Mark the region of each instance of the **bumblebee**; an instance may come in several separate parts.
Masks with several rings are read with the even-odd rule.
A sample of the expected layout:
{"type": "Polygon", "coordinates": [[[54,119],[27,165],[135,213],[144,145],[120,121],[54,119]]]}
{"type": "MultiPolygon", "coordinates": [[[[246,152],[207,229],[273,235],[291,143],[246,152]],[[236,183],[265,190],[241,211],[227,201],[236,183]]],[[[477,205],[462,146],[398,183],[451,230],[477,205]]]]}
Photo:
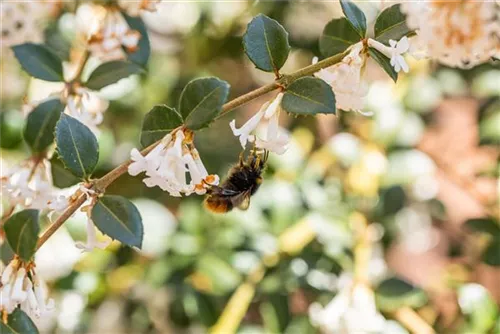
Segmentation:
{"type": "Polygon", "coordinates": [[[210,211],[217,213],[223,213],[231,211],[235,207],[244,210],[248,209],[251,197],[258,189],[263,180],[262,175],[264,169],[269,155],[269,151],[265,150],[258,153],[254,148],[244,162],[243,154],[240,155],[239,163],[231,168],[226,179],[222,182],[220,186],[210,186],[207,191],[207,195],[204,202],[206,208],[210,211]]]}

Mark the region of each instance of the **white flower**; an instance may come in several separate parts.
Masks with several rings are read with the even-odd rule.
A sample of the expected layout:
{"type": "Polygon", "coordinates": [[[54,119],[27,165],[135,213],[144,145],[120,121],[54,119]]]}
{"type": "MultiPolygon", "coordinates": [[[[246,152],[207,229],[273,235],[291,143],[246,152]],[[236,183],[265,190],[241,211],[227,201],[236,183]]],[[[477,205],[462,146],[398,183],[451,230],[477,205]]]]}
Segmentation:
{"type": "Polygon", "coordinates": [[[118,0],[118,5],[127,12],[127,14],[131,15],[132,16],[139,16],[142,10],[150,12],[154,12],[157,8],[157,4],[160,3],[160,0],[139,0],[135,1],[125,0],[118,0]]]}
{"type": "Polygon", "coordinates": [[[469,68],[487,61],[499,53],[500,47],[500,41],[498,37],[500,30],[500,24],[498,6],[494,1],[481,1],[465,0],[463,1],[412,1],[402,2],[401,9],[407,16],[407,24],[409,28],[416,30],[419,43],[428,56],[446,65],[456,67],[469,68]]]}
{"type": "MultiPolygon", "coordinates": [[[[342,62],[339,63],[325,69],[322,69],[313,75],[323,80],[331,86],[336,98],[336,107],[345,111],[354,111],[361,112],[365,104],[365,97],[368,93],[368,85],[362,77],[362,73],[366,62],[366,56],[363,50],[363,44],[360,42],[351,47],[349,54],[343,58],[342,62]]],[[[313,62],[318,61],[315,58],[313,62]]]]}
{"type": "Polygon", "coordinates": [[[0,288],[0,310],[9,313],[13,312],[18,306],[30,315],[38,318],[45,315],[54,309],[54,301],[51,299],[47,300],[47,292],[44,284],[36,274],[33,268],[29,270],[29,276],[24,265],[15,257],[4,270],[0,273],[2,285],[0,288]]]}
{"type": "Polygon", "coordinates": [[[238,137],[243,148],[245,148],[248,142],[255,142],[256,147],[263,148],[281,155],[286,151],[289,141],[289,137],[281,132],[279,126],[279,116],[281,108],[280,105],[284,94],[280,92],[271,102],[266,102],[255,115],[250,118],[245,124],[238,129],[234,119],[229,124],[234,135],[238,137]],[[264,125],[264,135],[260,137],[254,134],[257,127],[262,124],[264,125]]]}
{"type": "Polygon", "coordinates": [[[332,300],[327,306],[323,308],[318,304],[314,303],[310,306],[309,311],[311,322],[316,326],[321,328],[323,333],[347,334],[354,333],[358,334],[381,333],[385,333],[386,319],[377,311],[373,292],[365,286],[357,284],[353,287],[349,285],[343,288],[332,300]]]}
{"type": "Polygon", "coordinates": [[[390,58],[390,63],[394,68],[396,72],[400,72],[402,68],[404,72],[409,72],[409,67],[402,55],[408,52],[410,48],[410,44],[407,37],[405,35],[401,40],[397,42],[393,40],[389,40],[390,47],[387,46],[373,39],[368,39],[368,45],[375,48],[389,58],[390,58]]]}
{"type": "Polygon", "coordinates": [[[84,24],[80,24],[81,31],[88,37],[89,47],[89,51],[96,57],[103,61],[126,59],[126,54],[123,49],[124,47],[127,52],[136,52],[141,35],[138,31],[132,30],[119,10],[104,7],[96,5],[87,5],[86,9],[77,11],[77,19],[84,24]],[[91,23],[85,24],[85,18],[89,18],[91,23]],[[102,18],[97,20],[91,16],[98,17],[102,18]]]}
{"type": "Polygon", "coordinates": [[[64,210],[68,202],[61,198],[60,190],[55,188],[52,184],[52,179],[50,173],[51,166],[49,160],[44,160],[37,162],[30,160],[25,161],[9,169],[6,174],[2,176],[1,189],[2,197],[8,202],[10,206],[14,206],[18,205],[24,208],[30,208],[42,210],[47,209],[58,212],[64,210]]]}
{"type": "Polygon", "coordinates": [[[182,130],[178,130],[165,136],[161,142],[150,152],[145,157],[136,149],[131,150],[131,158],[132,162],[127,169],[130,175],[135,176],[145,171],[147,177],[142,180],[148,188],[158,186],[163,190],[168,192],[172,196],[180,197],[182,194],[189,195],[194,192],[201,195],[205,193],[207,188],[211,185],[217,185],[219,181],[218,175],[209,175],[205,167],[202,162],[198,152],[192,143],[192,133],[186,136],[182,130]],[[190,182],[188,185],[186,174],[188,172],[190,176],[190,182]]]}
{"type": "Polygon", "coordinates": [[[94,248],[105,249],[111,242],[111,240],[99,242],[97,239],[97,235],[96,233],[95,226],[90,216],[90,209],[87,214],[87,225],[86,223],[87,238],[86,243],[78,242],[75,243],[76,248],[80,249],[84,252],[91,252],[94,248]]]}
{"type": "MultiPolygon", "coordinates": [[[[107,109],[109,105],[109,102],[100,98],[93,92],[88,89],[81,87],[77,87],[74,93],[66,97],[66,101],[67,105],[65,109],[65,113],[77,119],[95,133],[99,133],[97,126],[101,124],[103,120],[103,114],[107,109]]],[[[66,91],[61,94],[65,95],[66,91]]]]}

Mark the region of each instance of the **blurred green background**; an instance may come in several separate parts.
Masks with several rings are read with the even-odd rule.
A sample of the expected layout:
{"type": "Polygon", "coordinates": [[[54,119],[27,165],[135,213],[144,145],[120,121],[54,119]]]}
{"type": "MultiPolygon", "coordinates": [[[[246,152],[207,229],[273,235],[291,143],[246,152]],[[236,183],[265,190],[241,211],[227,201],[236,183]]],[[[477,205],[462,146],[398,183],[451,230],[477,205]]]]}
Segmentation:
{"type": "MultiPolygon", "coordinates": [[[[364,264],[370,286],[377,292],[377,307],[387,319],[397,321],[391,333],[405,333],[407,326],[395,310],[409,307],[439,333],[500,333],[499,309],[500,285],[499,254],[480,255],[492,237],[467,230],[466,222],[472,218],[498,217],[498,159],[500,136],[500,68],[498,61],[468,70],[448,68],[424,60],[410,63],[411,71],[395,84],[373,63],[365,71],[370,84],[366,110],[375,112],[370,118],[356,113],[339,112],[338,116],[294,117],[283,115],[282,124],[291,133],[292,141],[284,156],[271,155],[262,187],[253,198],[249,211],[215,215],[204,210],[201,197],[173,198],[157,188],[146,188],[139,177],[121,176],[107,191],[129,197],[141,212],[145,230],[143,249],[139,251],[114,243],[106,249],[84,254],[74,247],[74,240],[85,240],[85,215],[75,215],[36,255],[37,270],[47,279],[58,309],[53,316],[37,322],[43,332],[68,333],[200,333],[245,314],[237,328],[239,333],[304,333],[329,332],[315,322],[315,306],[328,304],[340,291],[345,280],[356,274],[358,245],[368,246],[370,259],[364,264]],[[411,284],[398,292],[398,284],[378,289],[380,282],[395,275],[411,284]],[[236,290],[236,298],[226,318],[220,316],[236,290]],[[250,301],[241,287],[250,288],[250,301]]],[[[98,136],[100,148],[99,177],[129,158],[130,149],[138,147],[142,118],[156,104],[175,106],[184,85],[194,77],[213,75],[231,83],[231,99],[273,80],[273,75],[255,70],[242,51],[241,37],[252,16],[262,12],[282,23],[289,32],[292,52],[282,72],[290,72],[310,64],[314,56],[319,56],[318,38],[326,22],[342,15],[337,2],[238,2],[161,3],[157,13],[144,14],[153,49],[147,74],[131,77],[101,91],[100,95],[111,100],[98,136]]],[[[50,89],[47,83],[31,80],[22,72],[9,49],[2,46],[1,130],[2,163],[18,162],[30,155],[22,140],[23,102],[40,100],[50,89]]],[[[195,136],[196,145],[209,171],[224,175],[242,150],[227,124],[234,118],[243,123],[271,94],[235,110],[195,136]]],[[[72,35],[73,4],[67,3],[39,22],[44,29],[34,31],[64,54],[72,35]]],[[[371,22],[384,4],[363,1],[360,5],[371,22]]]]}

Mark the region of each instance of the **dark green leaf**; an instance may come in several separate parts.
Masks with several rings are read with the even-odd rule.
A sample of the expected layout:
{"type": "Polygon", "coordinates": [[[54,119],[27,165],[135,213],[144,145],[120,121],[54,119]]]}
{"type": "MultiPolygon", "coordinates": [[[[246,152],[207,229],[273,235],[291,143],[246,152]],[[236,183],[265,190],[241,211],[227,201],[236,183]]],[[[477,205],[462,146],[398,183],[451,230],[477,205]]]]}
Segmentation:
{"type": "Polygon", "coordinates": [[[30,43],[20,44],[12,47],[12,48],[16,57],[25,71],[33,77],[47,81],[57,82],[64,81],[63,74],[63,69],[61,60],[44,46],[42,45],[30,43]]]}
{"type": "Polygon", "coordinates": [[[51,173],[53,185],[58,188],[66,188],[74,185],[80,182],[80,179],[71,173],[64,165],[57,153],[56,152],[50,160],[51,168],[51,173]]]}
{"type": "Polygon", "coordinates": [[[395,4],[381,12],[377,18],[374,29],[375,29],[375,39],[380,42],[385,44],[389,44],[390,39],[398,41],[403,37],[409,35],[412,31],[407,27],[406,22],[406,16],[401,12],[400,8],[400,4],[395,4]]]}
{"type": "Polygon", "coordinates": [[[375,291],[377,303],[382,310],[390,312],[404,306],[415,308],[420,307],[428,301],[424,291],[399,278],[394,277],[382,281],[375,291]]]}
{"type": "Polygon", "coordinates": [[[25,312],[18,308],[8,316],[7,321],[7,325],[0,321],[0,334],[38,334],[39,332],[34,323],[30,318],[25,312]]]}
{"type": "Polygon", "coordinates": [[[65,114],[62,114],[56,126],[56,136],[57,150],[60,157],[64,164],[72,173],[80,178],[88,179],[93,171],[98,161],[99,155],[99,149],[97,140],[94,134],[83,124],[74,118],[65,114]]]}
{"type": "Polygon", "coordinates": [[[484,262],[489,265],[492,266],[500,267],[500,237],[495,237],[490,243],[484,252],[482,257],[484,262]]]}
{"type": "Polygon", "coordinates": [[[258,68],[264,71],[277,73],[287,60],[290,49],[288,38],[288,34],[284,28],[276,21],[260,13],[248,24],[246,32],[243,37],[243,43],[246,54],[254,64],[258,68]]]}
{"type": "Polygon", "coordinates": [[[144,147],[150,145],[159,140],[176,128],[183,124],[182,116],[176,110],[165,105],[158,105],[153,107],[144,118],[141,135],[141,143],[144,147]]]}
{"type": "Polygon", "coordinates": [[[39,228],[38,215],[38,210],[30,209],[26,209],[11,216],[4,225],[4,229],[6,234],[7,240],[13,251],[25,261],[30,261],[35,251],[36,244],[38,239],[39,228]]]}
{"type": "Polygon", "coordinates": [[[297,80],[287,87],[281,105],[284,110],[290,113],[305,115],[314,115],[319,113],[328,114],[335,114],[336,112],[335,97],[331,87],[327,83],[320,79],[311,77],[304,77],[297,80]]]}
{"type": "Polygon", "coordinates": [[[352,2],[348,0],[340,0],[341,6],[344,14],[348,20],[354,28],[358,33],[360,37],[364,38],[366,33],[366,18],[364,14],[359,7],[352,2]]]}
{"type": "Polygon", "coordinates": [[[500,225],[494,220],[490,218],[477,218],[475,219],[470,219],[465,222],[465,227],[475,232],[478,232],[487,233],[494,236],[495,235],[500,235],[500,225]]]}
{"type": "Polygon", "coordinates": [[[65,106],[59,99],[53,99],[44,102],[35,107],[33,111],[28,115],[23,134],[26,142],[29,145],[33,152],[38,153],[44,151],[54,140],[54,131],[56,124],[59,119],[61,114],[64,110],[65,106]]]}
{"type": "Polygon", "coordinates": [[[323,56],[328,57],[344,52],[348,47],[360,41],[359,35],[349,22],[344,18],[331,20],[325,27],[319,41],[320,51],[323,56]]]}
{"type": "Polygon", "coordinates": [[[89,78],[85,84],[85,86],[93,90],[99,90],[118,81],[131,75],[139,73],[143,71],[142,67],[135,63],[128,61],[123,61],[117,60],[104,63],[99,66],[91,73],[89,78]]]}
{"type": "Polygon", "coordinates": [[[138,31],[142,35],[138,43],[137,48],[138,48],[135,52],[128,54],[128,60],[145,67],[149,59],[151,51],[149,39],[147,30],[145,24],[140,16],[136,17],[129,16],[125,13],[122,13],[129,26],[133,29],[138,31]]]}
{"type": "Polygon", "coordinates": [[[390,63],[390,59],[377,50],[371,47],[369,47],[369,54],[384,70],[391,78],[394,82],[396,82],[398,77],[398,74],[390,63]]]}
{"type": "Polygon", "coordinates": [[[185,121],[185,125],[192,130],[197,130],[207,126],[220,113],[229,93],[229,84],[226,82],[214,77],[202,78],[193,80],[186,85],[180,97],[179,109],[181,114],[185,121]]]}
{"type": "Polygon", "coordinates": [[[59,28],[58,21],[52,21],[49,25],[44,32],[44,45],[52,52],[58,56],[61,60],[68,61],[70,60],[70,54],[71,44],[69,40],[64,36],[62,32],[59,28]]]}
{"type": "Polygon", "coordinates": [[[132,202],[121,196],[114,196],[108,195],[100,198],[93,208],[91,213],[92,219],[97,228],[103,233],[129,246],[141,248],[143,237],[143,228],[142,219],[138,210],[132,202]]]}

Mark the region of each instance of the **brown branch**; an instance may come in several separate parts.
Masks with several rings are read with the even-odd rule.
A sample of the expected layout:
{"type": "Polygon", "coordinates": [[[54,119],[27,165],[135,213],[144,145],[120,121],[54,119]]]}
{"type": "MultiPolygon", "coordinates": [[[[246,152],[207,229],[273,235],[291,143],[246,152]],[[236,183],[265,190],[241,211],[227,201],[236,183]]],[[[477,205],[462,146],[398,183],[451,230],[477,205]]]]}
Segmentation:
{"type": "MultiPolygon", "coordinates": [[[[344,58],[347,51],[325,59],[315,64],[310,65],[288,75],[284,75],[279,79],[272,83],[261,87],[234,99],[223,105],[221,114],[216,119],[232,110],[245,104],[256,98],[268,93],[281,87],[285,87],[301,77],[310,75],[322,69],[333,65],[339,62],[344,58]]],[[[86,201],[86,194],[81,194],[66,209],[48,228],[40,237],[37,244],[37,250],[56,232],[58,228],[62,226],[65,221],[74,214],[79,207],[86,201]]],[[[128,166],[133,162],[129,159],[99,179],[94,181],[91,188],[99,193],[103,193],[108,186],[119,177],[127,172],[128,166]]],[[[141,155],[145,155],[155,148],[160,142],[160,140],[141,151],[141,155]]]]}

